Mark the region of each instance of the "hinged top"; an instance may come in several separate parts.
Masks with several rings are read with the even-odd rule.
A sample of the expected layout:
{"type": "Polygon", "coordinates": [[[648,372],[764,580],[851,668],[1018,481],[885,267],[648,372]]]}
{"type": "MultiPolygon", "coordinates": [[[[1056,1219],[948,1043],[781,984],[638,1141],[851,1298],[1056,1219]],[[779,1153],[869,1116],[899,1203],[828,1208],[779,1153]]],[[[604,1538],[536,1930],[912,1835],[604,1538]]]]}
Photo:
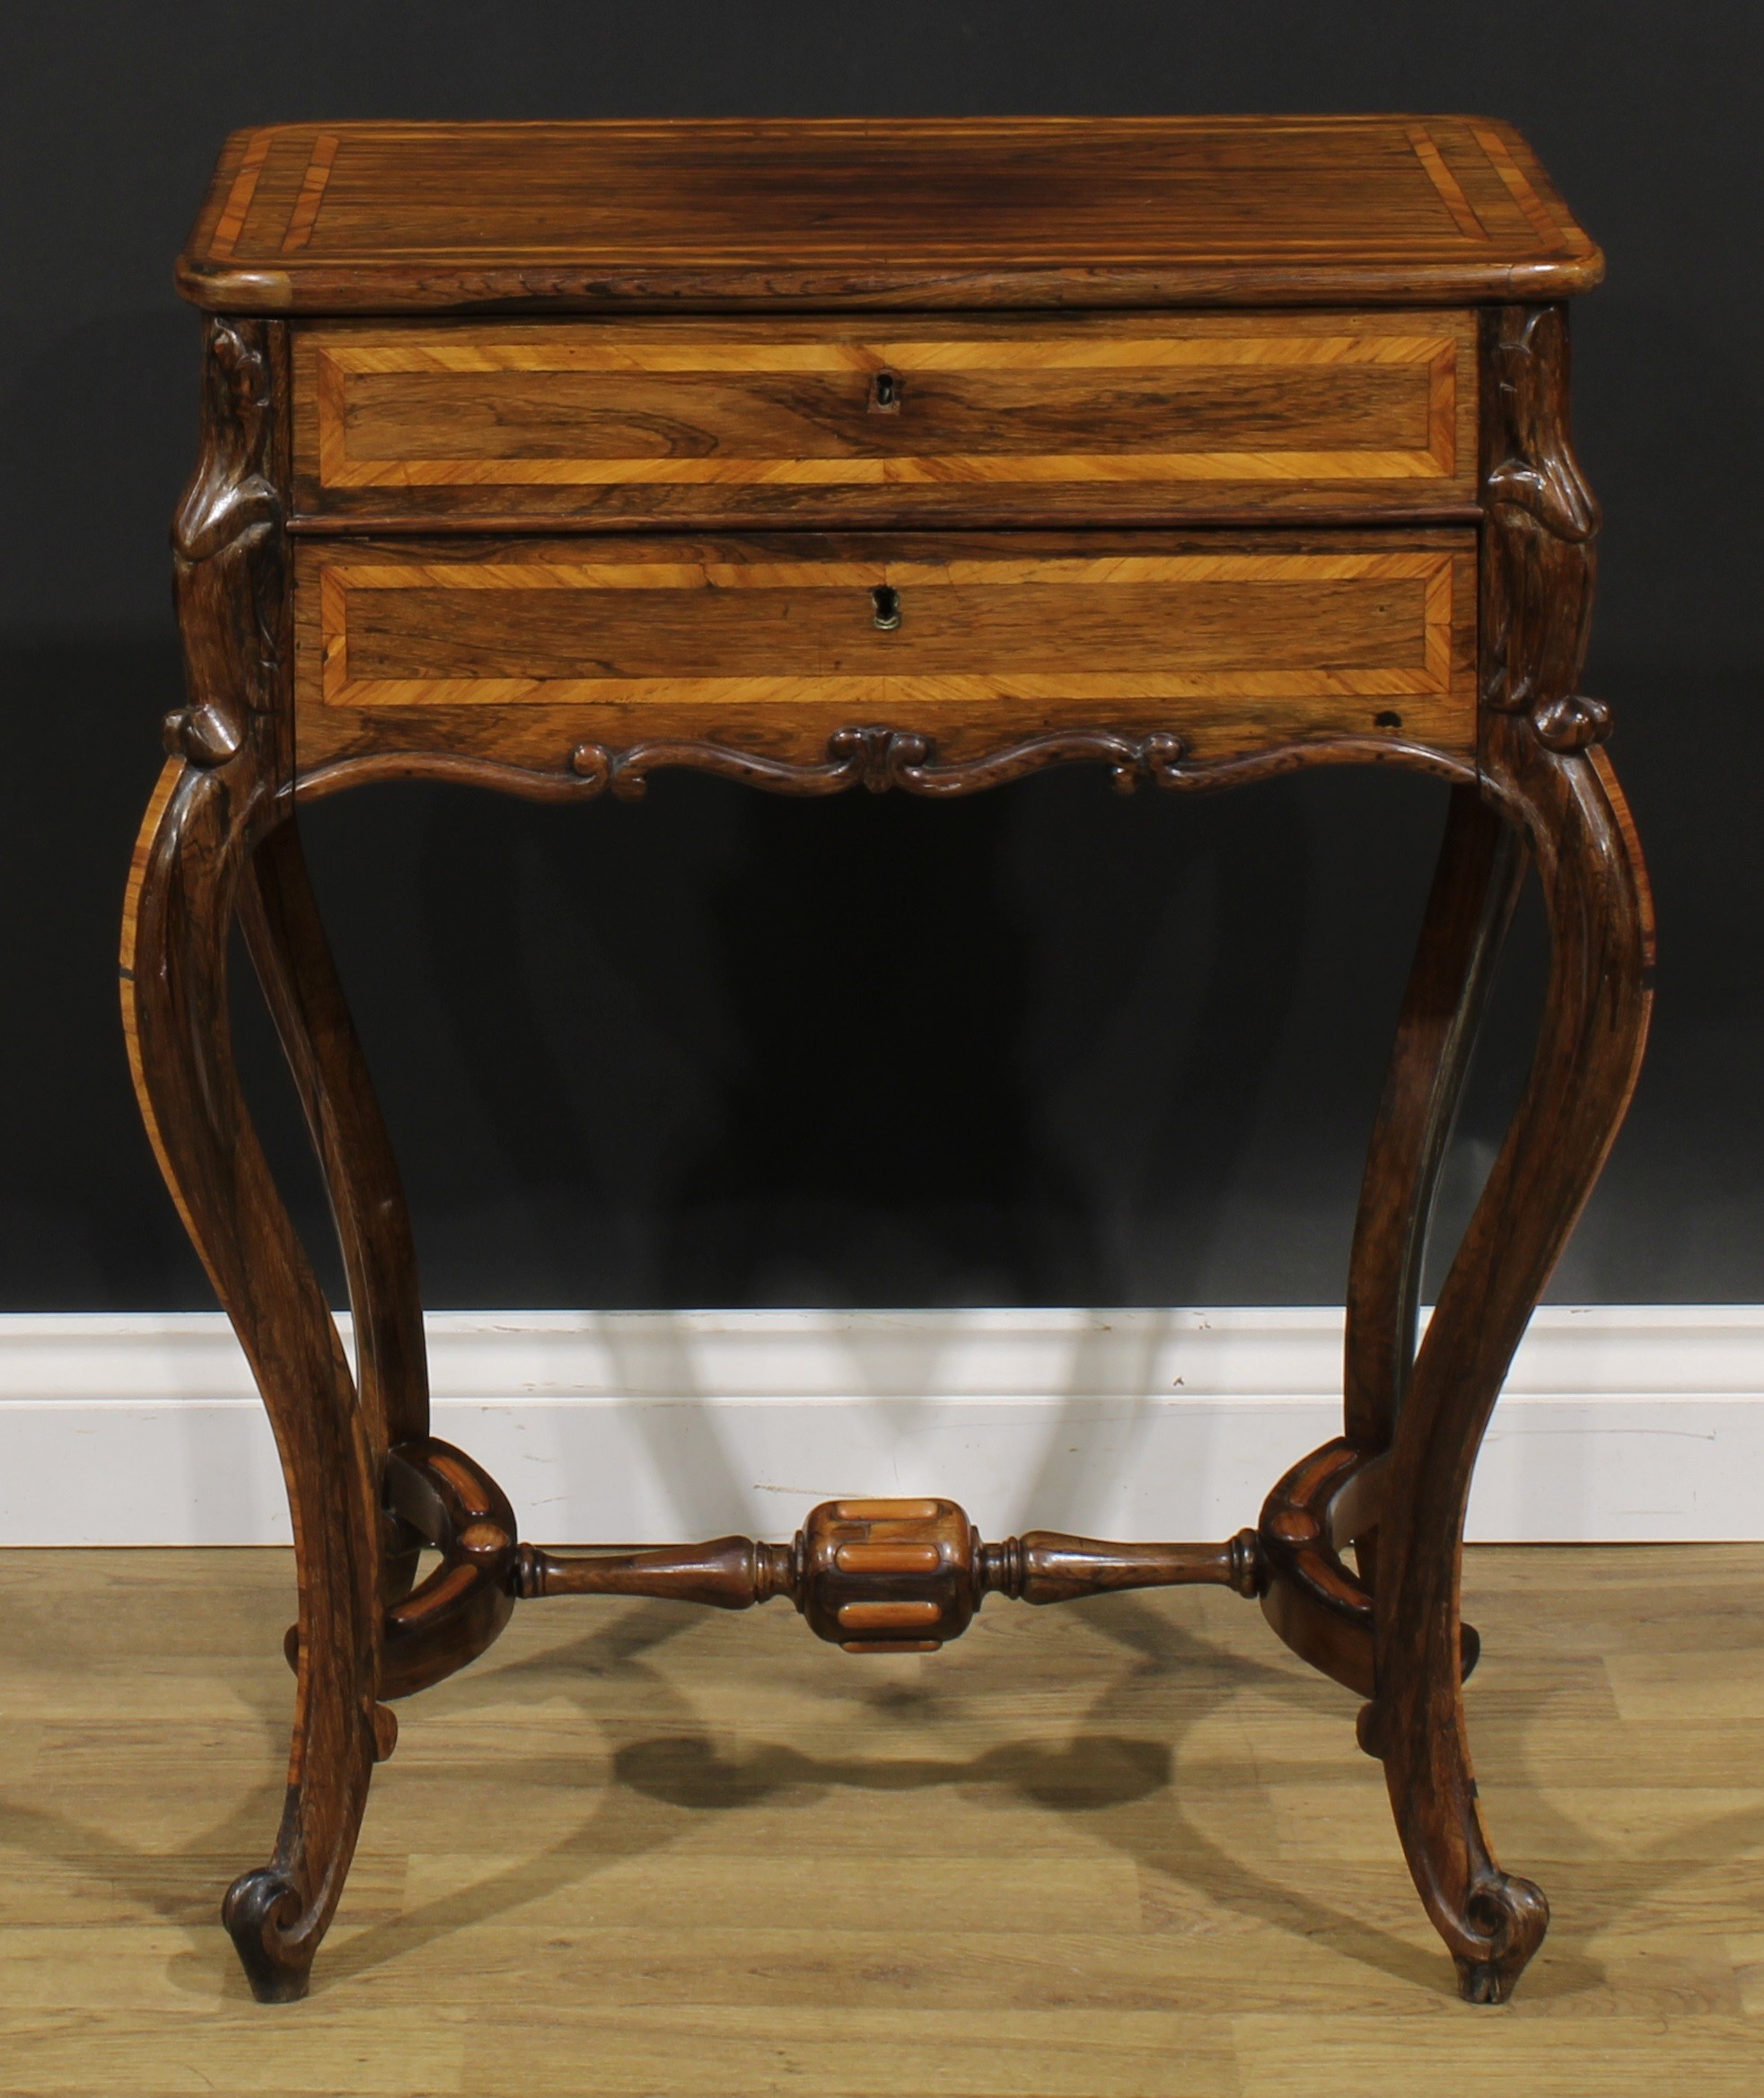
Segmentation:
{"type": "Polygon", "coordinates": [[[1516,132],[1495,120],[1461,118],[1338,117],[287,125],[241,131],[229,140],[179,270],[180,289],[198,305],[241,312],[937,305],[1022,307],[1553,299],[1596,283],[1603,263],[1516,132]]]}

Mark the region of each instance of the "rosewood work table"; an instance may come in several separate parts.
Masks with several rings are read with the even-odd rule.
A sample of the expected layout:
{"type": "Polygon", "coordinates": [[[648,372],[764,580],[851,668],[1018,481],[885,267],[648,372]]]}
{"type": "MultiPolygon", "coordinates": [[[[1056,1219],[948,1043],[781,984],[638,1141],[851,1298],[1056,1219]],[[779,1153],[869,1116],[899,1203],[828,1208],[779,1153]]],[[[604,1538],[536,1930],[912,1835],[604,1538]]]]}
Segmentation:
{"type": "Polygon", "coordinates": [[[961,1633],[988,1593],[1049,1603],[1107,1590],[1214,1581],[1256,1599],[1283,1641],[1359,1698],[1358,1742],[1382,1763],[1409,1867],[1472,2001],[1502,2001],[1545,1935],[1544,1895],[1495,1863],[1476,1799],[1460,1690],[1478,1647],[1459,1613],[1462,1523],[1475,1457],[1508,1363],[1624,1115],[1646,1033],[1652,923],[1642,858],[1603,749],[1608,710],[1580,692],[1598,514],[1569,449],[1567,298],[1597,282],[1602,264],[1521,137],[1488,119],[1330,119],[276,126],[230,139],[178,274],[206,316],[200,457],[173,531],[189,686],[134,858],[120,972],[136,1086],[165,1177],[253,1367],[285,1468],[298,1564],[294,1751],[274,1855],[232,1886],[223,1914],[259,1997],[298,1997],[344,1885],[374,1765],[394,1748],[392,1707],[487,1648],[521,1597],[616,1593],[736,1608],[783,1597],[847,1653],[927,1651],[961,1633]],[[367,782],[442,777],[552,802],[641,797],[654,774],[688,766],[775,793],[967,794],[1061,762],[1099,767],[1115,788],[1187,794],[1321,764],[1410,768],[1451,784],[1443,845],[1370,1147],[1348,1275],[1343,1432],[1279,1479],[1253,1526],[1221,1545],[1111,1543],[1042,1532],[989,1544],[947,1500],[845,1500],[817,1507],[794,1541],[645,1548],[530,1545],[497,1485],[429,1431],[422,1313],[404,1196],[302,862],[298,808],[367,782]],[[1480,1004],[1521,882],[1536,866],[1552,942],[1531,1077],[1417,1347],[1425,1233],[1480,1004]],[[355,1374],[252,1129],[229,1045],[225,954],[236,916],[286,1052],[328,1183],[355,1312],[355,1374]]]}

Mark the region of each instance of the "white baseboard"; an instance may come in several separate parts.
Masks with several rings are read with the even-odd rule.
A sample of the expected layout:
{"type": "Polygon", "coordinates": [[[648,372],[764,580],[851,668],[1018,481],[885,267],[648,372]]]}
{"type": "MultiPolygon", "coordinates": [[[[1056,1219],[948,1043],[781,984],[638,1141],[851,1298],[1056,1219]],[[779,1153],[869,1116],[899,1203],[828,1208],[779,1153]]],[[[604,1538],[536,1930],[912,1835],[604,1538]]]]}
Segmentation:
{"type": "MultiPolygon", "coordinates": [[[[471,1451],[510,1493],[525,1534],[540,1541],[684,1540],[734,1532],[784,1537],[815,1501],[840,1494],[943,1493],[961,1501],[988,1537],[1040,1525],[1127,1538],[1218,1538],[1255,1519],[1268,1486],[1296,1458],[1338,1430],[1342,1320],[1338,1309],[973,1311],[946,1312],[436,1313],[428,1318],[435,1433],[471,1451]]],[[[1764,1540],[1764,1306],[1545,1307],[1534,1319],[1485,1444],[1470,1517],[1472,1539],[1522,1541],[1764,1540]]],[[[250,1544],[288,1541],[288,1520],[274,1447],[237,1343],[218,1314],[0,1316],[0,1544],[250,1544]]]]}

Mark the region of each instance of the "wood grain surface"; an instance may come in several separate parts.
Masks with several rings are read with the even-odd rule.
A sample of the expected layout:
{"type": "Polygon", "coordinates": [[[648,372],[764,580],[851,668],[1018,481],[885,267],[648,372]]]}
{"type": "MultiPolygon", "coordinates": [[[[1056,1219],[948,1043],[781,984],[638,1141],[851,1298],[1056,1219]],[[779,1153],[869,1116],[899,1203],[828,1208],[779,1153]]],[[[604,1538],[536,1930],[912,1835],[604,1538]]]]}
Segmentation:
{"type": "Polygon", "coordinates": [[[302,521],[1040,521],[1064,514],[1096,522],[1237,514],[1468,514],[1475,505],[1476,317],[1469,312],[1398,314],[1366,312],[1019,319],[904,317],[881,328],[847,320],[453,322],[303,326],[294,341],[295,507],[302,521]]]}
{"type": "MultiPolygon", "coordinates": [[[[824,1636],[898,1664],[966,1628],[985,1587],[1042,1602],[1146,1579],[1224,1581],[1255,1594],[1291,1649],[1362,1698],[1357,1742],[1382,1762],[1403,1857],[1468,1997],[1499,2013],[1549,1925],[1542,1887],[1498,1864],[1470,1764],[1461,1681],[1479,1647],[1461,1615],[1461,1525],[1477,1452],[1513,1352],[1620,1123],[1646,1037],[1653,924],[1635,831],[1602,750],[1610,709],[1581,689],[1599,517],[1569,443],[1566,297],[1603,268],[1516,133],[1481,119],[1309,118],[276,126],[230,141],[180,273],[185,294],[208,306],[203,451],[174,533],[190,697],[164,724],[173,758],[138,852],[122,973],[138,1087],[171,1185],[247,1349],[281,1442],[301,1561],[296,1738],[275,1855],[235,1881],[223,1914],[261,2001],[298,1997],[345,1883],[373,1770],[398,1739],[387,1697],[439,1685],[498,1634],[520,1594],[615,1590],[735,1604],[792,1592],[824,1636]],[[641,796],[652,774],[687,765],[777,793],[970,794],[1060,762],[1181,793],[1343,760],[1420,767],[1459,786],[1373,1143],[1356,1242],[1346,1436],[1301,1460],[1229,1546],[1138,1548],[1035,1532],[987,1547],[952,1504],[828,1504],[788,1548],[734,1538],[640,1555],[520,1546],[513,1509],[468,1456],[423,1436],[419,1307],[402,1198],[301,865],[294,802],[373,779],[433,775],[556,800],[641,796]],[[1486,972],[1525,857],[1540,873],[1552,949],[1533,1073],[1417,1349],[1415,1297],[1438,1164],[1486,972]],[[280,1026],[331,1191],[363,1343],[361,1395],[251,1129],[231,1052],[225,963],[236,906],[280,1026]]],[[[948,1944],[921,1989],[961,2015],[909,2061],[889,1996],[890,2090],[1254,2089],[1270,2080],[1229,2025],[1179,2038],[1167,1982],[1127,1962],[1159,2024],[1154,2075],[1124,2042],[1100,2079],[1065,2032],[999,2076],[948,1988],[948,1944]]],[[[1033,1653],[979,1627],[983,1653],[1017,1663],[994,1740],[953,1784],[1013,1783],[1042,1811],[1107,1813],[1169,1787],[1172,1728],[1033,1747],[1033,1653]]],[[[1012,1864],[970,1886],[935,1836],[907,1876],[938,1929],[988,1956],[997,1899],[1031,1964],[1086,1913],[1117,1933],[1145,1861],[1045,1902],[1012,1864]]],[[[794,1741],[719,1798],[723,1740],[686,1722],[626,1743],[643,1796],[730,1809],[785,1791],[818,1752],[794,1741]]],[[[827,1945],[851,1866],[813,1874],[812,1942],[792,1949],[817,2006],[864,1995],[827,1945]]],[[[721,1898],[742,1945],[791,1886],[791,1843],[777,1829],[721,1898]]],[[[759,1988],[765,2087],[856,2088],[845,2050],[791,2057],[759,1988]]],[[[1113,1596],[1136,1664],[1092,1705],[1117,1730],[1159,1663],[1160,1617],[1113,1596]]],[[[743,2088],[724,2027],[690,2068],[631,2058],[619,2089],[743,2088]]],[[[628,1943],[645,1893],[611,1871],[604,1892],[621,1928],[613,2023],[647,1986],[628,1943]]],[[[1365,1925],[1303,1907],[1298,1935],[1359,1943],[1361,1966],[1409,1971],[1365,1925]]],[[[509,1965],[528,2006],[557,1967],[525,1936],[509,1965]]],[[[442,1936],[419,1884],[399,1889],[396,1928],[442,1936]]],[[[1316,2082],[1314,2018],[1274,2080],[1316,2082]]],[[[1020,1997],[1038,2012],[1071,1997],[1066,1963],[1020,1997]]],[[[259,2058],[280,2090],[300,2078],[274,2047],[259,2058]]],[[[598,1716],[614,1663],[589,1659],[598,1716]]]]}
{"type": "Polygon", "coordinates": [[[1277,542],[1213,534],[1203,541],[830,538],[300,543],[295,565],[296,737],[302,770],[364,748],[458,750],[513,763],[560,766],[584,741],[616,748],[648,738],[703,736],[798,761],[821,759],[837,730],[873,722],[932,736],[943,755],[966,755],[1061,727],[1179,733],[1197,757],[1220,757],[1326,734],[1385,735],[1465,756],[1475,745],[1475,554],[1470,533],[1277,542]],[[876,591],[896,592],[898,627],[878,627],[876,591]]]}
{"type": "Polygon", "coordinates": [[[294,1591],[290,1554],[239,1550],[0,1553],[0,1813],[9,1890],[0,1982],[0,2091],[11,2098],[189,2098],[265,2093],[411,2098],[758,2098],[783,2088],[853,2098],[1377,2098],[1511,2086],[1535,2098],[1754,2098],[1764,2047],[1764,1548],[1471,1549],[1464,1578],[1487,1653],[1470,1690],[1483,1781],[1503,1841],[1549,1874],[1553,1930],[1512,2006],[1465,2007],[1404,1874],[1377,1766],[1352,1751],[1354,1699],[1271,1642],[1256,1611],[1222,1590],[1100,1599],[1044,1612],[991,1603],[962,1642],[928,1658],[849,1658],[804,1635],[794,1617],[606,1601],[522,1608],[492,1655],[405,1708],[399,1753],[379,1771],[353,1873],[306,2006],[255,2006],[213,1916],[220,1888],[276,1813],[293,1686],[277,1648],[294,1591]]]}
{"type": "Polygon", "coordinates": [[[236,133],[225,147],[179,268],[180,288],[198,303],[234,312],[604,308],[637,303],[1096,306],[1560,297],[1598,281],[1603,261],[1521,137],[1503,123],[1463,117],[691,120],[557,124],[294,124],[236,133]]]}

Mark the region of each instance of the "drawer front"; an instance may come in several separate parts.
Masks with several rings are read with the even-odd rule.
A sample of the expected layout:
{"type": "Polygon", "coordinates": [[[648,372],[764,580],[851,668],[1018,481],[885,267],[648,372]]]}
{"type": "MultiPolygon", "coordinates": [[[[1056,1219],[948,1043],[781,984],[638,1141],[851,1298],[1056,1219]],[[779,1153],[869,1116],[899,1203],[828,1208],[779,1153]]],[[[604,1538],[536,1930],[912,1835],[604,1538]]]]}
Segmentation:
{"type": "Polygon", "coordinates": [[[1475,750],[1476,549],[1468,531],[1312,540],[1307,548],[1224,532],[1197,538],[829,538],[468,541],[304,540],[296,557],[297,749],[302,770],[366,751],[452,751],[554,771],[584,742],[617,750],[655,739],[704,740],[803,763],[821,759],[835,731],[873,724],[931,735],[942,758],[968,759],[1020,739],[1067,729],[1177,733],[1202,761],[1330,735],[1386,736],[1470,758],[1475,750]]]}
{"type": "Polygon", "coordinates": [[[1094,317],[1060,322],[891,318],[879,321],[329,324],[302,328],[295,347],[296,503],[305,514],[363,519],[531,518],[689,523],[1119,521],[1199,516],[1449,512],[1474,499],[1477,330],[1468,312],[1094,317]]]}

